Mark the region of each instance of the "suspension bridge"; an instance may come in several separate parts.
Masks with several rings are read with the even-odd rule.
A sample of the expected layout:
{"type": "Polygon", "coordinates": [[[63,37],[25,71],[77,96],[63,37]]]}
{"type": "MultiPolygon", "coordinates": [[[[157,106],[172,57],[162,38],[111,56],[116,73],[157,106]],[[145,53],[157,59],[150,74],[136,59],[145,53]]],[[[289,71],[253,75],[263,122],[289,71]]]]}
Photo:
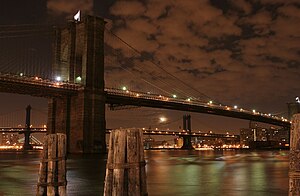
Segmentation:
{"type": "MultiPolygon", "coordinates": [[[[44,122],[46,121],[47,112],[31,107],[29,104],[26,108],[26,116],[22,110],[17,110],[9,113],[0,115],[0,134],[0,148],[7,149],[21,149],[29,150],[33,149],[33,145],[41,147],[42,143],[40,140],[33,136],[34,133],[45,134],[47,133],[47,128],[45,124],[46,123],[41,123],[41,114],[44,118],[44,122]],[[35,117],[34,121],[32,121],[32,112],[35,117]],[[24,137],[18,135],[23,133],[24,137]],[[24,121],[25,125],[21,122],[24,121]],[[38,116],[39,114],[39,118],[35,118],[38,116]]],[[[192,141],[186,139],[194,137],[205,139],[224,139],[232,141],[239,141],[240,138],[239,135],[229,134],[228,132],[225,134],[220,134],[209,132],[195,131],[191,132],[191,127],[190,129],[191,124],[190,117],[188,123],[185,123],[186,115],[183,116],[184,121],[183,126],[183,130],[157,129],[159,128],[152,129],[150,128],[130,128],[133,129],[138,129],[142,130],[143,134],[149,136],[153,135],[182,137],[183,139],[183,144],[187,146],[192,141]]],[[[106,134],[110,134],[114,129],[106,129],[106,134]]],[[[194,147],[190,146],[191,150],[194,147]]]]}
{"type": "Polygon", "coordinates": [[[111,108],[117,108],[126,105],[167,109],[219,115],[267,123],[280,126],[289,127],[290,123],[288,119],[272,114],[224,104],[213,99],[169,72],[164,66],[152,59],[150,54],[141,53],[117,36],[109,29],[105,27],[105,21],[101,18],[87,15],[83,20],[70,22],[66,27],[55,27],[54,30],[48,26],[31,25],[3,26],[0,32],[0,44],[7,47],[0,48],[0,92],[23,94],[48,98],[49,102],[48,107],[47,128],[49,133],[62,132],[68,134],[68,149],[72,152],[105,152],[105,104],[109,104],[111,108]],[[54,48],[51,54],[51,44],[54,48]]]}

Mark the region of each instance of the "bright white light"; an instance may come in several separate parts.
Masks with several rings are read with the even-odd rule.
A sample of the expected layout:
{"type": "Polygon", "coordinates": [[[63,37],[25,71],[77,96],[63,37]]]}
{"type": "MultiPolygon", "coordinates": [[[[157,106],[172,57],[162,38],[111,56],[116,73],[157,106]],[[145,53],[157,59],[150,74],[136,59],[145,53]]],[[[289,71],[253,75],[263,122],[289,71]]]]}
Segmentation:
{"type": "Polygon", "coordinates": [[[187,101],[191,101],[191,98],[188,98],[187,101]]]}
{"type": "Polygon", "coordinates": [[[252,112],[255,113],[256,113],[256,110],[253,109],[252,112]]]}
{"type": "Polygon", "coordinates": [[[174,94],[171,96],[174,98],[178,97],[174,94]]]}
{"type": "Polygon", "coordinates": [[[123,85],[122,90],[126,91],[128,89],[124,86],[123,85]]]}
{"type": "Polygon", "coordinates": [[[165,117],[161,117],[159,118],[160,122],[166,122],[167,120],[167,118],[165,117]]]}
{"type": "Polygon", "coordinates": [[[80,21],[80,9],[74,16],[74,20],[76,21],[80,21]]]}
{"type": "Polygon", "coordinates": [[[21,73],[20,72],[20,76],[23,76],[25,74],[21,73]]]}
{"type": "Polygon", "coordinates": [[[234,108],[235,109],[237,109],[239,107],[235,105],[234,108]]]}
{"type": "Polygon", "coordinates": [[[79,76],[78,77],[77,76],[75,80],[77,81],[75,82],[81,82],[81,77],[79,76]]]}
{"type": "Polygon", "coordinates": [[[300,101],[299,97],[296,97],[296,102],[299,103],[300,103],[300,101]]]}
{"type": "Polygon", "coordinates": [[[214,101],[209,101],[209,104],[212,104],[213,102],[214,101]]]}
{"type": "Polygon", "coordinates": [[[56,79],[56,81],[61,81],[61,77],[59,76],[57,76],[56,79]]]}

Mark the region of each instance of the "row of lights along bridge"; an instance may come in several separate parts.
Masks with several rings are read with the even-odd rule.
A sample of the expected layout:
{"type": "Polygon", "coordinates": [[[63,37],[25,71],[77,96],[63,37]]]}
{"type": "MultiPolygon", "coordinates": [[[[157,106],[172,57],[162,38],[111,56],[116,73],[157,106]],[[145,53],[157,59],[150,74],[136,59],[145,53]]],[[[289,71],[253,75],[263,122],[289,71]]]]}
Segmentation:
{"type": "MultiPolygon", "coordinates": [[[[147,93],[139,92],[130,90],[125,86],[124,85],[121,89],[109,88],[105,88],[105,91],[110,93],[131,96],[138,98],[152,99],[159,100],[174,102],[183,103],[193,105],[198,105],[228,110],[232,110],[238,112],[248,113],[251,114],[258,115],[274,119],[283,121],[284,122],[288,122],[288,119],[281,117],[276,116],[269,113],[268,114],[256,111],[255,109],[251,110],[240,108],[236,105],[232,106],[233,107],[227,106],[223,106],[225,105],[215,103],[211,100],[208,102],[203,102],[203,101],[191,98],[191,97],[184,99],[179,98],[176,94],[174,94],[168,97],[163,95],[154,94],[148,91],[147,93]]],[[[76,83],[72,84],[66,81],[62,81],[62,79],[60,76],[56,76],[54,81],[52,81],[46,80],[36,76],[34,77],[27,77],[22,73],[20,73],[19,76],[25,78],[33,80],[38,80],[38,81],[51,83],[51,85],[58,87],[68,85],[76,85],[73,87],[77,88],[80,88],[81,78],[79,75],[76,79],[76,83]]],[[[297,96],[296,100],[299,104],[300,101],[298,97],[297,96]]]]}

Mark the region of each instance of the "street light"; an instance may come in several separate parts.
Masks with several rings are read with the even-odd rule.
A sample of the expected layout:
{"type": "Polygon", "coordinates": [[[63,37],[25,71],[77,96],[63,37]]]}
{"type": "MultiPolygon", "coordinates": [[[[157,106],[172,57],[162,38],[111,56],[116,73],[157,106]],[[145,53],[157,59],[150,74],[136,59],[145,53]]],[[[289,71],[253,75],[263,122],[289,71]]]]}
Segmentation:
{"type": "Polygon", "coordinates": [[[77,83],[80,83],[81,81],[81,77],[79,76],[77,77],[75,78],[77,79],[75,79],[77,83]]]}
{"type": "Polygon", "coordinates": [[[165,117],[161,117],[160,116],[159,121],[162,123],[167,121],[167,118],[165,117]]]}
{"type": "Polygon", "coordinates": [[[61,77],[60,76],[56,76],[55,80],[57,81],[61,81],[61,77]]]}

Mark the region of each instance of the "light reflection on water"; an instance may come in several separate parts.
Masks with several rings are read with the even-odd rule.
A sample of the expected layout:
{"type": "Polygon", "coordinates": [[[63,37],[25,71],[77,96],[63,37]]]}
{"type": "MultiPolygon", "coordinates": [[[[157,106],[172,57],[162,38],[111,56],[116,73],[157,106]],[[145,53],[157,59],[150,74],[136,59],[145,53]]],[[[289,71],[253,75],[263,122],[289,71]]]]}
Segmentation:
{"type": "MultiPolygon", "coordinates": [[[[260,196],[269,195],[276,196],[287,195],[288,191],[288,151],[256,151],[258,152],[228,150],[222,151],[193,151],[167,150],[165,151],[145,151],[148,192],[150,196],[187,195],[204,195],[253,196],[251,195],[260,196]]],[[[8,153],[0,152],[0,195],[17,196],[35,195],[36,185],[38,175],[39,159],[39,153],[8,153]]],[[[102,195],[104,182],[106,155],[73,155],[68,157],[67,164],[68,196],[85,196],[102,195]]]]}
{"type": "Polygon", "coordinates": [[[288,151],[253,152],[223,151],[165,151],[163,152],[145,152],[148,159],[147,168],[149,195],[219,195],[238,196],[242,195],[250,196],[255,195],[259,196],[270,195],[287,195],[288,191],[288,151]]]}

